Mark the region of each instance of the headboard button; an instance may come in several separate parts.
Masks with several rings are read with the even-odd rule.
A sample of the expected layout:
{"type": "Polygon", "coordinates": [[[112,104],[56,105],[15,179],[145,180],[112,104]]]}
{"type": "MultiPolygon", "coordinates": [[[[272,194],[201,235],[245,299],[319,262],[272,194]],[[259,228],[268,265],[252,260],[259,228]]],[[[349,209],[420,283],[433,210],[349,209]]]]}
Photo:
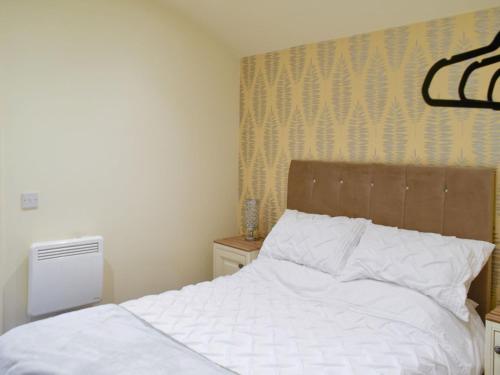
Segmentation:
{"type": "Polygon", "coordinates": [[[312,181],[314,185],[317,181],[315,178],[314,178],[312,181]]]}
{"type": "Polygon", "coordinates": [[[409,190],[409,186],[407,186],[406,185],[405,190],[409,190]]]}
{"type": "Polygon", "coordinates": [[[345,183],[344,182],[342,179],[338,182],[341,184],[345,183]]]}
{"type": "Polygon", "coordinates": [[[446,186],[444,189],[445,194],[446,193],[448,192],[448,188],[446,186]]]}
{"type": "Polygon", "coordinates": [[[374,187],[374,182],[371,182],[370,185],[372,187],[374,187]]]}

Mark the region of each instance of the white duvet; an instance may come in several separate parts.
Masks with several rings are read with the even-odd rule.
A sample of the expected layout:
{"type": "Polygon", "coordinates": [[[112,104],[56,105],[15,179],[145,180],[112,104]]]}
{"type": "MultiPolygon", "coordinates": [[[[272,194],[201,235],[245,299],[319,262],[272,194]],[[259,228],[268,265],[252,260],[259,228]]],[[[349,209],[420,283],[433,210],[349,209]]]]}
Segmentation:
{"type": "Polygon", "coordinates": [[[221,367],[154,328],[119,306],[110,304],[68,313],[51,318],[38,321],[15,328],[0,337],[0,374],[5,375],[164,375],[168,374],[197,375],[230,375],[235,373],[221,367]]]}
{"type": "Polygon", "coordinates": [[[479,316],[471,309],[471,321],[464,323],[426,296],[406,288],[383,282],[364,280],[341,283],[336,281],[328,274],[286,261],[261,257],[234,275],[186,287],[179,291],[172,291],[127,302],[121,305],[162,331],[215,362],[242,374],[427,374],[481,374],[484,328],[479,316]]]}

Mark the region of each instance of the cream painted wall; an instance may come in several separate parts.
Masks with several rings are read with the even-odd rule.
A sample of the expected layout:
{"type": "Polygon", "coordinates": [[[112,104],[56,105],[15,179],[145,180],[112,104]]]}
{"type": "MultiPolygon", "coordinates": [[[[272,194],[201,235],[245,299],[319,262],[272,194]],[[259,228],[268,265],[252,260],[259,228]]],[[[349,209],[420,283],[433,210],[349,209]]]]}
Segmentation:
{"type": "Polygon", "coordinates": [[[231,50],[212,39],[203,31],[154,0],[0,0],[0,64],[1,182],[0,186],[2,230],[1,235],[0,320],[6,330],[27,320],[26,314],[28,249],[32,242],[101,233],[105,239],[105,302],[118,302],[211,278],[211,240],[235,233],[238,196],[237,179],[239,61],[231,50]],[[40,192],[39,210],[25,211],[20,209],[20,194],[23,190],[40,192]]]}

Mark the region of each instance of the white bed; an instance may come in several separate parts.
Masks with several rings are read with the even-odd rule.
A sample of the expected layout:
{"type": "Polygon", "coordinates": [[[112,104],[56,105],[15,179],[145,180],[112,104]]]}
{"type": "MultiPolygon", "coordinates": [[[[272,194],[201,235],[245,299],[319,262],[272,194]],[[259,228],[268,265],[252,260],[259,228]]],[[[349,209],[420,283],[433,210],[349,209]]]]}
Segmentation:
{"type": "Polygon", "coordinates": [[[125,302],[120,306],[110,305],[87,309],[19,327],[0,337],[0,372],[10,375],[42,374],[46,375],[115,374],[147,375],[169,373],[174,374],[227,374],[233,371],[240,374],[288,374],[361,374],[430,374],[479,375],[482,369],[484,326],[472,303],[468,301],[469,321],[465,322],[430,298],[412,289],[385,282],[365,279],[342,283],[328,273],[286,260],[275,259],[262,253],[256,260],[235,274],[160,294],[125,302]]]}
{"type": "Polygon", "coordinates": [[[484,325],[472,305],[467,303],[472,318],[466,323],[428,297],[416,291],[388,283],[371,280],[339,282],[327,273],[287,261],[260,256],[255,261],[235,274],[157,295],[148,296],[116,305],[101,306],[59,316],[19,327],[0,337],[0,373],[11,375],[87,375],[128,374],[132,375],[175,374],[228,374],[234,372],[241,374],[323,374],[348,375],[433,374],[478,375],[482,370],[484,325]]]}
{"type": "Polygon", "coordinates": [[[464,323],[431,299],[409,289],[382,282],[363,280],[343,283],[337,282],[328,274],[289,262],[260,256],[257,260],[234,275],[186,287],[179,291],[172,291],[127,302],[121,305],[137,316],[211,360],[240,374],[444,374],[481,374],[483,352],[484,326],[478,314],[471,308],[472,318],[469,323],[464,323]]]}

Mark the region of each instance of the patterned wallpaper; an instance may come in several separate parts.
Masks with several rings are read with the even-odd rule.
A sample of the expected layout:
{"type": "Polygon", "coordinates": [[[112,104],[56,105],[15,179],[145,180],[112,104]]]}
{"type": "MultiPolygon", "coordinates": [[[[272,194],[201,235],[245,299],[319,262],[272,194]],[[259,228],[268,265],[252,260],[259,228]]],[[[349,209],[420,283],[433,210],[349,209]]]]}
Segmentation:
{"type": "MultiPolygon", "coordinates": [[[[444,108],[428,106],[422,99],[421,86],[426,72],[435,61],[467,50],[489,44],[500,29],[500,7],[474,13],[340,39],[299,46],[284,50],[243,58],[241,62],[239,183],[240,190],[241,224],[244,198],[257,198],[260,203],[260,233],[267,233],[285,209],[288,167],[291,159],[312,159],[373,162],[461,165],[476,166],[495,166],[500,175],[500,112],[489,109],[444,108]]],[[[431,94],[436,97],[457,97],[458,80],[466,66],[459,64],[441,72],[431,87],[431,94]]],[[[484,96],[489,81],[472,76],[465,91],[469,95],[484,96]]],[[[500,283],[500,253],[494,257],[494,302],[500,283]]],[[[500,183],[497,183],[497,220],[500,224],[500,183]]],[[[497,245],[500,240],[497,228],[497,245]]]]}

